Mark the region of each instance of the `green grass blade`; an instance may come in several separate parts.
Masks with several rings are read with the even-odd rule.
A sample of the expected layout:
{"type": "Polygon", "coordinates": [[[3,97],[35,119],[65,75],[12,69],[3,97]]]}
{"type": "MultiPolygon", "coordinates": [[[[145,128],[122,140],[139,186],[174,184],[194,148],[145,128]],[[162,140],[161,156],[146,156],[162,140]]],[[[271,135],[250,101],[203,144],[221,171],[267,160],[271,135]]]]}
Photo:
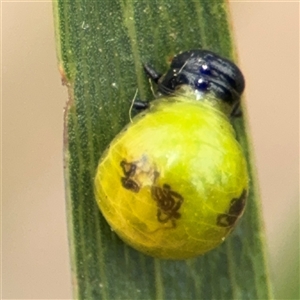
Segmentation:
{"type": "Polygon", "coordinates": [[[111,140],[129,120],[128,114],[131,102],[137,87],[140,99],[153,99],[148,80],[143,72],[142,63],[149,62],[162,71],[166,70],[169,58],[180,51],[195,48],[209,49],[231,59],[236,57],[229,24],[228,7],[225,0],[186,0],[77,0],[71,1],[59,0],[53,2],[58,56],[61,74],[69,90],[69,99],[65,115],[65,170],[70,248],[73,275],[74,297],[78,299],[256,299],[271,299],[264,249],[264,235],[261,224],[260,204],[253,174],[251,152],[243,117],[234,122],[238,136],[249,162],[249,169],[252,175],[250,193],[246,213],[236,230],[220,247],[201,257],[184,261],[167,261],[154,259],[141,254],[127,246],[112,232],[100,213],[93,195],[93,180],[99,157],[111,140]]]}

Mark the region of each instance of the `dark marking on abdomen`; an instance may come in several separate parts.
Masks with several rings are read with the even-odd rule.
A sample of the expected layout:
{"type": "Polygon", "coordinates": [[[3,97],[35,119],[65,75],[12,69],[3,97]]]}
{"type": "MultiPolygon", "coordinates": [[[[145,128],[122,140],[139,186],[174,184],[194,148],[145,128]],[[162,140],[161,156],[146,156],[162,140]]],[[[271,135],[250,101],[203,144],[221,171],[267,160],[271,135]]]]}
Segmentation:
{"type": "Polygon", "coordinates": [[[236,222],[239,217],[242,213],[246,204],[247,192],[248,191],[244,190],[243,191],[239,198],[233,198],[231,201],[229,209],[227,213],[221,214],[218,215],[216,223],[218,226],[225,227],[233,226],[236,222]]]}

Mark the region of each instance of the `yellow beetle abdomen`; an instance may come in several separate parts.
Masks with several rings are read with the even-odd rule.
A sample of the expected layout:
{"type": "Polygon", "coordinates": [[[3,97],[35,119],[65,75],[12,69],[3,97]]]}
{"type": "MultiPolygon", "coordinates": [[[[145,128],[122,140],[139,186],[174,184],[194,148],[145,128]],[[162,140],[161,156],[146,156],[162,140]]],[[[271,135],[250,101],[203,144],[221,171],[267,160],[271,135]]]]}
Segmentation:
{"type": "Polygon", "coordinates": [[[227,117],[205,101],[190,101],[183,96],[174,96],[171,100],[162,98],[153,102],[149,111],[136,117],[113,141],[100,160],[95,179],[95,192],[97,201],[104,216],[114,231],[125,241],[135,248],[145,253],[156,257],[168,259],[184,259],[202,254],[214,248],[222,242],[232,229],[243,212],[248,188],[248,177],[245,159],[227,117]]]}

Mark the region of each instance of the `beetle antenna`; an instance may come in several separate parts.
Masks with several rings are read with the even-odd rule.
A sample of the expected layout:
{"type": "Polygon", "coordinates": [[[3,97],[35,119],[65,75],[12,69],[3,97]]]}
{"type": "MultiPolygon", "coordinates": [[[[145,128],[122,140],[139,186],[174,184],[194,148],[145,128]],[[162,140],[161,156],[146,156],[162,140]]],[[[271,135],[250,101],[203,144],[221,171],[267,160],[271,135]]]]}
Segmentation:
{"type": "MultiPolygon", "coordinates": [[[[186,65],[187,65],[188,61],[187,59],[186,61],[180,69],[177,74],[180,74],[186,65]]],[[[194,55],[189,56],[191,57],[194,55]]]]}
{"type": "Polygon", "coordinates": [[[138,92],[138,88],[137,87],[135,94],[131,103],[131,105],[129,111],[129,117],[131,124],[133,122],[132,119],[131,115],[133,106],[137,96],[138,92]]]}
{"type": "Polygon", "coordinates": [[[153,86],[152,80],[149,78],[149,81],[150,89],[154,97],[157,98],[158,97],[157,93],[155,93],[153,86]]]}

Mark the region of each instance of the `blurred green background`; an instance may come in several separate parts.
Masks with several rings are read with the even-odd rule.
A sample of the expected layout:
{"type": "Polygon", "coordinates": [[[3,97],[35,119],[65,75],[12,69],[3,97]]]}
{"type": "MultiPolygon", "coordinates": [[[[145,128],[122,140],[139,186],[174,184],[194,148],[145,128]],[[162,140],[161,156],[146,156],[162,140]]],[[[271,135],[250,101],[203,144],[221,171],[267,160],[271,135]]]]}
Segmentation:
{"type": "MultiPolygon", "coordinates": [[[[72,298],[66,227],[62,154],[63,109],[68,96],[66,88],[61,85],[56,59],[51,1],[26,1],[10,2],[1,2],[2,17],[2,205],[2,299],[68,299],[72,298]]],[[[275,299],[299,299],[299,94],[299,2],[231,1],[230,5],[241,67],[247,80],[246,95],[247,108],[261,190],[263,212],[267,237],[267,250],[275,299]]]]}

